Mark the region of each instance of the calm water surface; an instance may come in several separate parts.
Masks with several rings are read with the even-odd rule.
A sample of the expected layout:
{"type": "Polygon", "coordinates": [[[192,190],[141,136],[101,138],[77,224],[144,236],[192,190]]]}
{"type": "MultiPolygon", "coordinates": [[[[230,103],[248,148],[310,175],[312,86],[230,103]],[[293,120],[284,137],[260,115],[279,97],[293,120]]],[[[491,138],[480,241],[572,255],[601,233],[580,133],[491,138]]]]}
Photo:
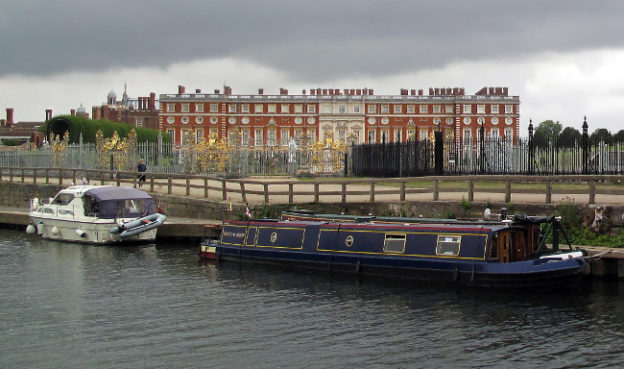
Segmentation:
{"type": "Polygon", "coordinates": [[[211,265],[198,262],[197,247],[174,245],[151,245],[139,247],[97,247],[44,241],[17,231],[0,230],[0,368],[88,368],[267,367],[343,368],[347,366],[384,368],[439,367],[457,368],[506,367],[512,368],[621,367],[624,362],[624,288],[614,283],[596,282],[581,291],[519,294],[460,289],[422,284],[410,285],[292,272],[234,264],[211,265]]]}

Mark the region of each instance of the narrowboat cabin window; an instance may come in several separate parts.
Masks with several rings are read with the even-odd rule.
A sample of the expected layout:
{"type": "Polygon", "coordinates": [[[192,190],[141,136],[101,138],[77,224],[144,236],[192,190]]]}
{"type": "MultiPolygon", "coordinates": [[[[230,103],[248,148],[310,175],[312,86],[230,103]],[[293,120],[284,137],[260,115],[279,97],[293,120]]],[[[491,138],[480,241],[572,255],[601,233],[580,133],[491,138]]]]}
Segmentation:
{"type": "Polygon", "coordinates": [[[461,236],[453,235],[438,235],[437,245],[436,250],[436,255],[449,256],[458,256],[460,250],[461,236]]]}
{"type": "Polygon", "coordinates": [[[406,235],[404,234],[386,234],[384,242],[384,252],[397,253],[403,253],[405,249],[405,245],[406,235]]]}

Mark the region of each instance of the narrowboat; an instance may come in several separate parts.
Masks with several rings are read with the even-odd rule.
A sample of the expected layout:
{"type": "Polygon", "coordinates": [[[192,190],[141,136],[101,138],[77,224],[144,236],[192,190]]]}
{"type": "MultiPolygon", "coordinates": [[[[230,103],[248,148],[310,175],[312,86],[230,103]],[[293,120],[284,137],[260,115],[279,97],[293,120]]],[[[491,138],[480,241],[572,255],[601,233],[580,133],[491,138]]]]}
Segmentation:
{"type": "Polygon", "coordinates": [[[202,257],[214,257],[219,261],[245,261],[287,265],[375,276],[380,275],[403,279],[432,280],[476,286],[503,288],[549,288],[572,285],[589,272],[584,250],[572,249],[564,251],[559,249],[560,226],[558,218],[518,215],[495,220],[464,220],[408,218],[387,218],[284,213],[283,219],[267,220],[225,221],[220,240],[204,243],[202,257]],[[546,247],[546,233],[542,234],[542,225],[552,233],[552,247],[546,247]]]}
{"type": "Polygon", "coordinates": [[[152,197],[144,191],[127,187],[80,185],[66,188],[58,192],[54,198],[44,202],[37,199],[32,199],[29,214],[31,221],[26,230],[29,234],[37,234],[46,239],[93,244],[104,244],[150,242],[155,240],[158,228],[166,219],[165,215],[155,212],[152,197]]]}

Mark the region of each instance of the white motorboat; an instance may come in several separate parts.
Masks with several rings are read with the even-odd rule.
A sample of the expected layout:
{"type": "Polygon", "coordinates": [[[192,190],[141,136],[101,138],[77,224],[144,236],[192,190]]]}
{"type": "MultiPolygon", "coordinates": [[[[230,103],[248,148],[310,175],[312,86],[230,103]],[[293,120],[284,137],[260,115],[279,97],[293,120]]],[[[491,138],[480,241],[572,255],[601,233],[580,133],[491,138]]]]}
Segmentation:
{"type": "Polygon", "coordinates": [[[102,186],[83,185],[69,187],[60,191],[53,199],[46,203],[42,203],[36,198],[31,201],[31,208],[29,214],[32,223],[27,228],[27,233],[36,233],[42,237],[47,239],[96,244],[106,244],[128,242],[147,242],[152,241],[156,238],[157,228],[165,221],[166,216],[154,211],[154,205],[152,197],[144,191],[128,187],[102,186]]]}

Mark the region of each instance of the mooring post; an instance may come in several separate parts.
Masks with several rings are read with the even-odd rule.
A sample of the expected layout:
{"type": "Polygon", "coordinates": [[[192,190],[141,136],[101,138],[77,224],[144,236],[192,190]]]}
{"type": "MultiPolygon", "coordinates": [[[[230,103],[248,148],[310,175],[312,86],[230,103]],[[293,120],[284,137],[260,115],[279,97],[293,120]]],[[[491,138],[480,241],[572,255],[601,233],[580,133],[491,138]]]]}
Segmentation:
{"type": "Polygon", "coordinates": [[[589,204],[595,204],[595,199],[596,191],[595,180],[590,180],[589,183],[589,204]]]}
{"type": "Polygon", "coordinates": [[[507,178],[506,181],[506,189],[505,198],[505,202],[508,203],[511,201],[511,182],[509,178],[507,178]]]}
{"type": "Polygon", "coordinates": [[[552,189],[551,180],[549,179],[547,179],[546,184],[546,198],[545,200],[547,204],[550,204],[552,201],[552,189]]]}

